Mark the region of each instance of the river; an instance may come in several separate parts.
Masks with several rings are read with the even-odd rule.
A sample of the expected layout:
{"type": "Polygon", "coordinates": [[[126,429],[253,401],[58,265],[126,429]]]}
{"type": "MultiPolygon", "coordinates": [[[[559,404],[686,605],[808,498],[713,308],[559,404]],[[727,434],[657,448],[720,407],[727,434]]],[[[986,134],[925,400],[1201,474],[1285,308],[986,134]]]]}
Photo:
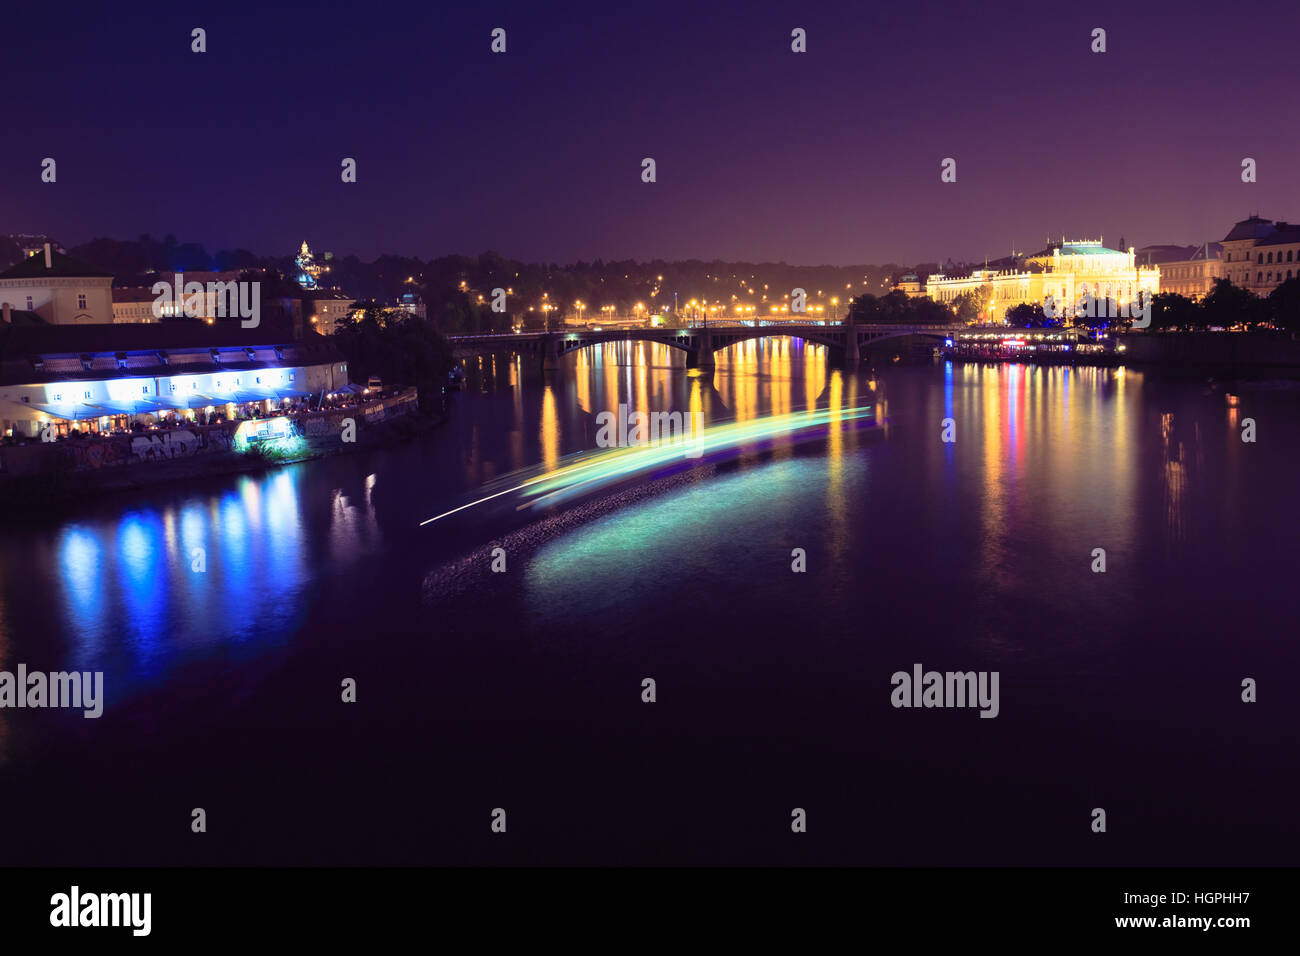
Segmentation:
{"type": "Polygon", "coordinates": [[[557,374],[505,355],[473,362],[443,426],[406,444],[243,475],[105,496],[7,517],[0,577],[0,670],[103,672],[103,716],[87,720],[79,710],[0,709],[0,864],[445,863],[1293,864],[1300,844],[1294,809],[1297,727],[1296,569],[1300,567],[1300,388],[1288,381],[1235,382],[1117,369],[958,364],[834,369],[822,348],[774,338],[720,352],[717,370],[700,375],[660,344],[614,343],[567,356],[557,374]],[[697,412],[728,445],[591,479],[600,418],[623,404],[631,410],[697,412]],[[924,670],[998,672],[999,710],[892,707],[891,674],[924,670]],[[807,833],[791,832],[793,809],[806,811],[807,833]],[[1242,702],[1244,679],[1257,681],[1257,702],[1242,702]],[[1106,810],[1107,832],[1092,831],[1094,808],[1106,810]],[[192,832],[193,809],[204,809],[207,832],[192,832]],[[506,832],[490,830],[494,809],[506,811],[506,832]]]}

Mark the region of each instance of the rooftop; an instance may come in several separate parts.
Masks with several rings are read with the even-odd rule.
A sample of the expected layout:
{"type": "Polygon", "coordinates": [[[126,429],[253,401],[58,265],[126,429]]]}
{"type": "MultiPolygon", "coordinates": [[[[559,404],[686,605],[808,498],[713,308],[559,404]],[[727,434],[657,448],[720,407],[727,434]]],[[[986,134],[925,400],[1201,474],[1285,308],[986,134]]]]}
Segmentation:
{"type": "Polygon", "coordinates": [[[1265,246],[1300,243],[1300,226],[1279,222],[1276,226],[1276,231],[1256,242],[1255,246],[1265,246]]]}
{"type": "Polygon", "coordinates": [[[158,295],[154,293],[150,287],[138,286],[131,287],[115,287],[111,290],[113,303],[135,303],[152,302],[158,299],[158,295]]]}
{"type": "Polygon", "coordinates": [[[1223,242],[1263,238],[1273,231],[1275,227],[1271,220],[1264,219],[1257,216],[1252,216],[1235,224],[1232,230],[1224,237],[1223,242]]]}
{"type": "MultiPolygon", "coordinates": [[[[237,321],[215,325],[192,321],[168,321],[144,324],[50,325],[39,322],[32,324],[14,323],[0,326],[0,384],[20,384],[38,382],[45,378],[102,378],[122,375],[127,377],[175,374],[182,365],[188,371],[211,364],[211,352],[273,350],[285,353],[284,364],[320,364],[342,360],[334,344],[323,336],[308,330],[295,340],[289,322],[263,321],[256,329],[243,329],[237,321]],[[114,371],[101,369],[55,375],[37,370],[37,362],[78,356],[84,361],[99,356],[133,356],[156,356],[159,362],[114,371]],[[174,356],[175,362],[162,362],[162,356],[174,356]]],[[[233,368],[236,364],[222,361],[220,368],[233,368]]]]}
{"type": "Polygon", "coordinates": [[[1028,257],[1030,259],[1051,258],[1059,251],[1061,256],[1127,255],[1127,253],[1105,247],[1098,241],[1079,240],[1048,244],[1047,248],[1028,257]]]}
{"type": "MultiPolygon", "coordinates": [[[[44,354],[76,354],[90,352],[156,351],[160,349],[266,346],[291,343],[295,340],[290,322],[264,319],[256,328],[243,328],[240,321],[232,320],[215,324],[194,320],[179,320],[150,323],[17,325],[0,327],[0,360],[7,360],[13,353],[44,354]]],[[[324,342],[324,338],[314,333],[306,333],[324,342]]]]}
{"type": "Polygon", "coordinates": [[[0,274],[0,280],[11,279],[70,278],[112,278],[111,274],[100,270],[52,248],[50,252],[51,265],[47,268],[43,251],[20,262],[0,274]]]}

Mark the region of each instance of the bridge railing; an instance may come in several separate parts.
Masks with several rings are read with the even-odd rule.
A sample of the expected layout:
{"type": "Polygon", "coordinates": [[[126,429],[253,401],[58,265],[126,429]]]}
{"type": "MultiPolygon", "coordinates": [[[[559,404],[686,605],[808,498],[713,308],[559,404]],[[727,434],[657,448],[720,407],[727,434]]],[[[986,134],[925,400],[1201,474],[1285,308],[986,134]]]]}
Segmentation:
{"type": "MultiPolygon", "coordinates": [[[[844,321],[826,322],[818,320],[783,320],[775,322],[758,321],[714,321],[681,327],[656,327],[652,326],[594,330],[590,329],[569,329],[552,331],[512,332],[496,332],[446,336],[449,343],[470,343],[491,340],[531,340],[554,336],[597,336],[605,338],[615,338],[630,333],[654,332],[667,335],[689,331],[752,329],[770,329],[776,335],[782,329],[814,330],[818,329],[841,330],[847,327],[844,321]]],[[[944,333],[954,330],[954,326],[945,324],[878,323],[856,323],[858,331],[908,331],[944,333]]]]}
{"type": "Polygon", "coordinates": [[[479,333],[464,335],[450,335],[445,337],[449,342],[477,340],[495,338],[534,338],[557,333],[539,332],[492,332],[490,333],[479,333]]]}

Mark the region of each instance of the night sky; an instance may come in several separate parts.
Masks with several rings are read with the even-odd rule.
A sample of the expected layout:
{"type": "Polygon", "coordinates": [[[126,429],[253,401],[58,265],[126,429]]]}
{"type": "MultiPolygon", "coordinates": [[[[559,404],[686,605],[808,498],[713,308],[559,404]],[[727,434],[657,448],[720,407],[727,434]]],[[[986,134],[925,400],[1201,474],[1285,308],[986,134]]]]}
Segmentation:
{"type": "Polygon", "coordinates": [[[68,246],[99,236],[131,239],[145,232],[262,254],[288,253],[305,237],[317,248],[369,258],[387,252],[427,257],[490,250],[525,260],[690,258],[842,264],[975,259],[1040,248],[1049,234],[1146,244],[1217,240],[1249,213],[1300,219],[1299,12],[1291,2],[1069,3],[658,2],[597,4],[419,3],[311,4],[6,4],[0,18],[6,56],[5,149],[0,154],[0,232],[49,233],[68,246]],[[658,182],[642,184],[639,164],[648,155],[658,162],[658,182]],[[48,155],[58,162],[58,183],[40,182],[40,163],[48,155]],[[490,30],[507,29],[507,54],[489,53],[490,30]],[[940,160],[957,158],[957,184],[939,182],[940,160]],[[358,183],[340,182],[341,158],[357,158],[358,183]],[[1240,182],[1242,157],[1257,159],[1259,183],[1240,182]],[[208,53],[190,53],[190,30],[207,29],[208,53]],[[1090,53],[1091,29],[1107,29],[1108,53],[1090,53]],[[808,53],[791,53],[790,32],[807,29],[808,53]]]}

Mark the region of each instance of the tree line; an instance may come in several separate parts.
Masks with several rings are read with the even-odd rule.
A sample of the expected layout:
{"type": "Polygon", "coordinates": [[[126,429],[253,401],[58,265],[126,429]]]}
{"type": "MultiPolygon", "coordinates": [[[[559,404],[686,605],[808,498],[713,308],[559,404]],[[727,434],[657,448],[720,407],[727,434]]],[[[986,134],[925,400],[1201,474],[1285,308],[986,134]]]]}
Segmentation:
{"type": "MultiPolygon", "coordinates": [[[[1300,332],[1300,277],[1284,281],[1266,297],[1261,297],[1222,278],[1214,280],[1211,291],[1198,301],[1176,293],[1157,293],[1151,300],[1151,321],[1148,329],[1156,331],[1203,331],[1215,329],[1274,329],[1293,333],[1300,332]]],[[[1008,325],[1021,328],[1053,327],[1062,324],[1061,320],[1050,317],[1041,305],[1020,304],[1007,311],[1008,325]]],[[[1128,325],[1131,320],[1109,318],[1120,313],[1116,303],[1100,299],[1089,314],[1080,314],[1073,323],[1099,327],[1128,325]]]]}

